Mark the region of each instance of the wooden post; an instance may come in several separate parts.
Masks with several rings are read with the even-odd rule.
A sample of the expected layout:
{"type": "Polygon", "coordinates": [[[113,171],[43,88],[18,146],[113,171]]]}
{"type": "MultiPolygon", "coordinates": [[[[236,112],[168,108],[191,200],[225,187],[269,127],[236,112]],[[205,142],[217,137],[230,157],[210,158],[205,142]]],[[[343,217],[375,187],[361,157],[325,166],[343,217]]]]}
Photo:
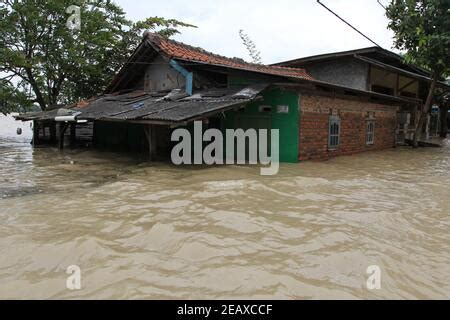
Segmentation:
{"type": "Polygon", "coordinates": [[[57,143],[56,128],[56,122],[52,122],[50,126],[50,142],[51,144],[55,144],[57,143]]]}
{"type": "Polygon", "coordinates": [[[76,123],[71,123],[70,126],[70,144],[71,148],[74,148],[76,144],[76,123]]]}
{"type": "Polygon", "coordinates": [[[60,150],[63,150],[64,146],[64,140],[65,132],[68,127],[68,124],[66,123],[60,123],[59,138],[58,145],[60,150]]]}
{"type": "Polygon", "coordinates": [[[150,161],[154,161],[156,156],[156,149],[157,145],[156,134],[156,130],[151,126],[153,125],[146,125],[145,128],[144,128],[148,143],[149,151],[149,159],[150,161]]]}
{"type": "Polygon", "coordinates": [[[400,94],[399,85],[400,87],[400,76],[397,72],[396,82],[396,86],[394,92],[395,90],[395,96],[399,96],[400,94]]]}
{"type": "Polygon", "coordinates": [[[38,121],[34,120],[33,123],[33,138],[32,143],[33,147],[37,146],[39,143],[39,125],[38,121]]]}
{"type": "Polygon", "coordinates": [[[425,128],[426,138],[427,140],[430,139],[430,130],[431,116],[429,113],[426,117],[426,130],[425,128]]]}
{"type": "Polygon", "coordinates": [[[411,134],[410,136],[409,130],[411,123],[411,113],[407,113],[406,118],[406,122],[404,127],[405,137],[405,138],[410,139],[412,139],[411,134]]]}
{"type": "Polygon", "coordinates": [[[447,121],[448,115],[448,102],[444,101],[442,101],[440,107],[440,137],[443,138],[447,138],[448,130],[448,119],[447,121]]]}

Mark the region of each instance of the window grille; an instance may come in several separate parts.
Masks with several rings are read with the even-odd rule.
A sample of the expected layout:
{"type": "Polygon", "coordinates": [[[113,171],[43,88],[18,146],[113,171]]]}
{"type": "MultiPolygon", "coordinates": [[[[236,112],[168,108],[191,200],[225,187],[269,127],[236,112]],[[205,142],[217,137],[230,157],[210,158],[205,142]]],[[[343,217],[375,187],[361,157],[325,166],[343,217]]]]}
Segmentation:
{"type": "Polygon", "coordinates": [[[373,145],[374,143],[375,126],[375,122],[373,121],[367,121],[366,134],[366,144],[369,145],[373,145]]]}
{"type": "Polygon", "coordinates": [[[340,127],[341,121],[339,117],[337,116],[332,116],[330,117],[329,126],[329,150],[333,150],[337,149],[340,143],[340,127]]]}

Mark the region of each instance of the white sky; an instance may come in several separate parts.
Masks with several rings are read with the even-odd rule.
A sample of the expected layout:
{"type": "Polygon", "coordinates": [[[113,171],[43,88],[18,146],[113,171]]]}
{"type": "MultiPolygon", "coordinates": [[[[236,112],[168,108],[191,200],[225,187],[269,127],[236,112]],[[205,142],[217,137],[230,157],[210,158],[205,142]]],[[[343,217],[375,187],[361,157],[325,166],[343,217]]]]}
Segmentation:
{"type": "MultiPolygon", "coordinates": [[[[138,20],[153,16],[178,19],[196,25],[199,29],[183,29],[181,34],[174,39],[229,57],[239,57],[250,60],[238,34],[239,29],[243,29],[255,43],[261,54],[264,63],[268,64],[317,54],[355,49],[374,45],[361,36],[313,0],[115,0],[125,11],[129,19],[138,20]]],[[[384,14],[384,9],[374,0],[323,0],[322,2],[383,47],[392,50],[392,34],[387,28],[388,21],[384,14]]],[[[386,5],[388,0],[380,1],[386,5]]]]}

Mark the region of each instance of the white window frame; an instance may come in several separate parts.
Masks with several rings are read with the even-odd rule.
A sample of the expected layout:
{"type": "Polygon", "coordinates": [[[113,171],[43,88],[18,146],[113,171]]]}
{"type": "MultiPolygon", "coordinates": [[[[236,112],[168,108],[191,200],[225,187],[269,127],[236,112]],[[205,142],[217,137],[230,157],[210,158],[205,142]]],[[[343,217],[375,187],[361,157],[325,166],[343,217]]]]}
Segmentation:
{"type": "Polygon", "coordinates": [[[340,142],[341,124],[341,120],[339,116],[330,116],[329,120],[328,135],[328,149],[331,150],[336,150],[339,148],[340,142]]]}

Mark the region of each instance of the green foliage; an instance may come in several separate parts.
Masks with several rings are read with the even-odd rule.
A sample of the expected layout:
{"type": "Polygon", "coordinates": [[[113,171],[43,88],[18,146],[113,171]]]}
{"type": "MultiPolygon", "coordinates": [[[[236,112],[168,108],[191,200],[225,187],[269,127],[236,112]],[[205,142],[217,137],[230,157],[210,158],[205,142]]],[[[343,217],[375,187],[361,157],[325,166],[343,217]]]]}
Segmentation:
{"type": "Polygon", "coordinates": [[[126,19],[124,11],[117,5],[110,1],[56,0],[3,0],[0,4],[0,77],[7,76],[8,81],[0,83],[1,98],[7,99],[8,110],[16,107],[18,102],[25,107],[36,102],[43,110],[53,105],[70,103],[94,96],[102,92],[119,68],[124,64],[141,40],[143,31],[150,30],[168,37],[178,33],[178,27],[194,27],[176,20],[155,17],[134,23],[126,19]],[[80,19],[80,28],[75,28],[77,19],[71,21],[70,16],[76,13],[74,5],[79,7],[80,19]]]}
{"type": "Polygon", "coordinates": [[[13,85],[6,79],[0,79],[0,113],[7,114],[13,112],[24,112],[31,111],[33,106],[31,101],[28,96],[25,92],[25,88],[20,88],[13,85]]]}
{"type": "Polygon", "coordinates": [[[394,31],[394,38],[396,48],[407,51],[406,58],[407,62],[422,66],[431,71],[432,79],[427,99],[422,107],[420,115],[416,124],[414,139],[414,147],[418,147],[418,141],[425,123],[425,116],[431,109],[435,93],[437,81],[441,78],[449,74],[450,56],[450,0],[392,0],[386,11],[386,15],[390,19],[389,28],[394,31]]]}
{"type": "Polygon", "coordinates": [[[437,77],[441,77],[449,74],[450,56],[450,0],[392,0],[386,11],[387,17],[390,19],[389,28],[394,31],[395,48],[407,51],[406,58],[407,62],[420,65],[431,71],[437,77]]]}

